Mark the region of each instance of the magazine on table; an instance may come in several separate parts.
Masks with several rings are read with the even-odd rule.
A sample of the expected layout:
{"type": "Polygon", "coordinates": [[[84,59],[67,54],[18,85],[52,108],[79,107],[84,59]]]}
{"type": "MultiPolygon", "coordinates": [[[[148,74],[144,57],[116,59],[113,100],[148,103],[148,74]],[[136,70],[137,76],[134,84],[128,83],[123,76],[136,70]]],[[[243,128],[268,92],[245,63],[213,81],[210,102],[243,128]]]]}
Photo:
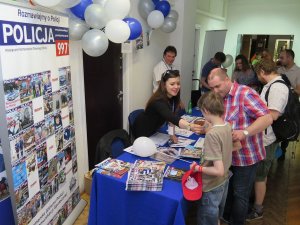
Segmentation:
{"type": "Polygon", "coordinates": [[[193,132],[188,130],[179,128],[180,127],[175,126],[175,134],[178,135],[186,137],[190,137],[193,133],[193,132]]]}
{"type": "Polygon", "coordinates": [[[195,140],[190,139],[183,137],[178,137],[178,143],[174,143],[169,146],[172,147],[185,147],[195,142],[195,140]]]}
{"type": "Polygon", "coordinates": [[[203,148],[205,138],[203,137],[199,137],[195,144],[194,145],[195,148],[203,148]]]}
{"type": "Polygon", "coordinates": [[[179,156],[179,151],[177,149],[169,147],[160,147],[156,150],[159,151],[150,157],[158,161],[162,161],[167,163],[168,164],[172,164],[179,156]]]}
{"type": "Polygon", "coordinates": [[[134,164],[130,169],[126,183],[126,190],[131,191],[160,191],[162,190],[163,178],[164,171],[166,164],[167,163],[154,161],[140,160],[136,160],[134,164]]]}
{"type": "Polygon", "coordinates": [[[108,158],[96,165],[95,166],[97,169],[98,167],[98,173],[109,175],[120,178],[127,172],[128,172],[131,166],[131,163],[127,162],[117,159],[108,158]]]}
{"type": "Polygon", "coordinates": [[[195,116],[189,115],[184,115],[182,116],[180,117],[188,122],[191,123],[199,117],[195,116]]]}
{"type": "Polygon", "coordinates": [[[199,159],[203,157],[203,152],[202,148],[196,148],[193,146],[186,146],[185,148],[181,148],[180,151],[179,156],[184,158],[188,158],[199,159]]]}
{"type": "Polygon", "coordinates": [[[164,177],[170,179],[176,180],[177,181],[181,181],[181,180],[183,176],[186,171],[178,168],[176,168],[172,166],[168,166],[164,174],[164,177]]]}

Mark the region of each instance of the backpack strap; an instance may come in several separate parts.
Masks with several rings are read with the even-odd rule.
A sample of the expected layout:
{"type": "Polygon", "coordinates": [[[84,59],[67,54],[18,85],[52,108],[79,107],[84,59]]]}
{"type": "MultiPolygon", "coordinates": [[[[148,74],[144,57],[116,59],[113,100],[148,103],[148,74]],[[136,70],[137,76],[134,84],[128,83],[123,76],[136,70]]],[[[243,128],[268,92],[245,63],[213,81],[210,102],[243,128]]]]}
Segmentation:
{"type": "MultiPolygon", "coordinates": [[[[268,107],[268,99],[269,93],[271,86],[275,83],[283,83],[284,84],[290,89],[287,83],[283,80],[278,80],[274,81],[273,83],[271,83],[266,92],[265,97],[265,99],[268,107]]],[[[265,134],[267,134],[267,129],[265,129],[265,134]]]]}
{"type": "Polygon", "coordinates": [[[281,80],[277,80],[272,83],[270,85],[267,90],[265,95],[265,99],[267,103],[267,107],[268,105],[268,97],[271,86],[275,83],[281,83],[285,84],[290,90],[289,86],[285,81],[281,80]]]}

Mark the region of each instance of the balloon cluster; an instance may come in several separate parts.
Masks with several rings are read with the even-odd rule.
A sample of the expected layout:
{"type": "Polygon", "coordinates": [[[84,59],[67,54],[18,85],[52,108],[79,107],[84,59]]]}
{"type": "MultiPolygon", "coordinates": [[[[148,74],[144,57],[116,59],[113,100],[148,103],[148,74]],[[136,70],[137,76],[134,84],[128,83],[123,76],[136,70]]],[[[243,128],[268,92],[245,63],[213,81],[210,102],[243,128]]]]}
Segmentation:
{"type": "Polygon", "coordinates": [[[133,40],[139,37],[142,32],[142,28],[141,23],[136,19],[128,16],[130,9],[130,0],[50,0],[30,0],[31,3],[40,5],[46,7],[61,7],[64,9],[69,9],[68,13],[70,17],[69,22],[69,35],[71,40],[78,40],[82,39],[82,47],[86,54],[95,57],[100,56],[105,53],[108,47],[109,41],[116,43],[122,43],[128,40],[133,40]]]}
{"type": "Polygon", "coordinates": [[[179,16],[177,11],[171,9],[170,3],[166,0],[139,0],[138,9],[140,16],[146,20],[149,26],[153,29],[158,29],[158,28],[162,31],[168,33],[172,32],[176,29],[178,17],[179,16]]]}

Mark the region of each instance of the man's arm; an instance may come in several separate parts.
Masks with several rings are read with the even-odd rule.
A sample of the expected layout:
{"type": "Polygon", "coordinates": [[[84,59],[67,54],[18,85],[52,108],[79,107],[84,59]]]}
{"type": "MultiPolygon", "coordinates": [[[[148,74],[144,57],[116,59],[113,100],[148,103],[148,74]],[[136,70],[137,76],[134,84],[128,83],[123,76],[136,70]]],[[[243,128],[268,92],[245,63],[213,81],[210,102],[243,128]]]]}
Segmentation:
{"type": "Polygon", "coordinates": [[[207,82],[206,81],[206,77],[201,76],[201,81],[200,79],[202,87],[204,87],[208,89],[210,89],[210,88],[207,82]]]}
{"type": "MultiPolygon", "coordinates": [[[[269,113],[267,114],[257,118],[250,126],[245,129],[246,130],[247,130],[249,134],[247,136],[251,136],[263,131],[269,126],[272,124],[273,120],[271,113],[269,113]]],[[[235,141],[239,140],[240,141],[246,138],[246,135],[244,134],[243,130],[234,130],[233,133],[233,140],[235,141]]]]}

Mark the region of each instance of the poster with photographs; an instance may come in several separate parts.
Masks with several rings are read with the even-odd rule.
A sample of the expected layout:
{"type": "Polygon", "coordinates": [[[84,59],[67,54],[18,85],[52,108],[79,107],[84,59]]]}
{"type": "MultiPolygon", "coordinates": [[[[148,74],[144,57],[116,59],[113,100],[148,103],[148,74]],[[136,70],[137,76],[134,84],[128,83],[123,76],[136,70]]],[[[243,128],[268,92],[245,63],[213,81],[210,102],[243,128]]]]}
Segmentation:
{"type": "Polygon", "coordinates": [[[13,205],[18,225],[25,225],[62,224],[76,206],[80,199],[77,174],[78,168],[76,149],[73,105],[71,71],[68,46],[69,42],[68,17],[7,4],[0,3],[1,16],[0,14],[1,28],[8,27],[14,30],[16,26],[20,27],[24,35],[27,34],[26,38],[18,38],[6,29],[0,29],[0,52],[1,64],[0,75],[4,94],[1,101],[0,106],[4,114],[3,119],[6,123],[1,131],[1,140],[6,139],[7,150],[0,149],[0,201],[8,195],[6,175],[4,165],[3,154],[7,154],[11,161],[8,165],[12,175],[13,194],[16,200],[13,205]],[[16,16],[25,14],[34,15],[30,17],[16,16]],[[58,49],[62,46],[68,48],[58,49]],[[41,32],[32,32],[36,30],[41,32]],[[44,20],[40,18],[48,18],[44,20]]]}

